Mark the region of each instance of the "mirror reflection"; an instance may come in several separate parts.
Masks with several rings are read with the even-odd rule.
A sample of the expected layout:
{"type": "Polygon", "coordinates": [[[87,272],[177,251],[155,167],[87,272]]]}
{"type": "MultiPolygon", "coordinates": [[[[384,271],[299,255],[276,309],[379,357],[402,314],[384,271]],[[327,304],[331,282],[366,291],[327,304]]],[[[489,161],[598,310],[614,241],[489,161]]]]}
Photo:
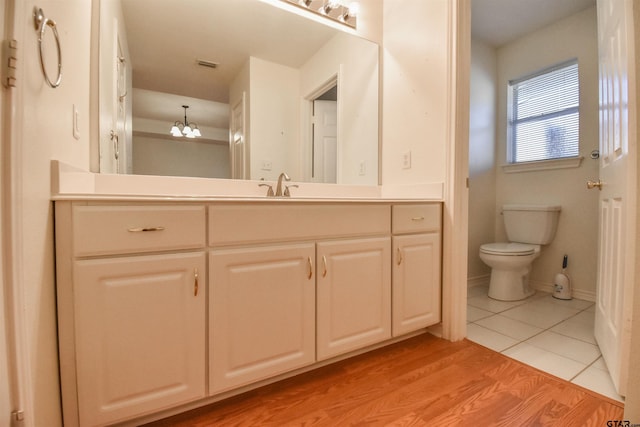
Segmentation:
{"type": "Polygon", "coordinates": [[[101,172],[264,180],[274,180],[285,171],[295,181],[374,185],[378,184],[378,46],[372,42],[314,21],[276,6],[280,0],[100,0],[99,96],[100,124],[99,163],[101,172]]]}

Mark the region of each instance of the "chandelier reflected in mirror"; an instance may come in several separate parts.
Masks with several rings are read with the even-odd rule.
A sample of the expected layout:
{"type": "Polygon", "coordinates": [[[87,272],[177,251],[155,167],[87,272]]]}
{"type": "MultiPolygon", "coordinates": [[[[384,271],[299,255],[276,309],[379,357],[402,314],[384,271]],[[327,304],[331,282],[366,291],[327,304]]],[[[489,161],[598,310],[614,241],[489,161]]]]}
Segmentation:
{"type": "Polygon", "coordinates": [[[190,107],[187,105],[181,105],[184,109],[184,122],[176,121],[173,125],[170,131],[171,135],[175,137],[180,137],[184,136],[188,138],[193,138],[200,137],[201,135],[200,131],[195,123],[189,123],[187,119],[187,109],[190,107]]]}

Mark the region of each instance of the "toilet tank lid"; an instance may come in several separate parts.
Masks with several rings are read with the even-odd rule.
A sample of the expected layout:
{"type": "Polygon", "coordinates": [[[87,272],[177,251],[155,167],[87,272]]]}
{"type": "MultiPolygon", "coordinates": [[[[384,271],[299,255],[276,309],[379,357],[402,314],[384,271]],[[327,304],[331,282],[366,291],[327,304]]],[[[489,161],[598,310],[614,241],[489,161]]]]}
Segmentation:
{"type": "Polygon", "coordinates": [[[561,206],[557,205],[551,205],[519,204],[507,204],[503,206],[503,211],[523,211],[521,210],[530,211],[561,211],[561,206]]]}

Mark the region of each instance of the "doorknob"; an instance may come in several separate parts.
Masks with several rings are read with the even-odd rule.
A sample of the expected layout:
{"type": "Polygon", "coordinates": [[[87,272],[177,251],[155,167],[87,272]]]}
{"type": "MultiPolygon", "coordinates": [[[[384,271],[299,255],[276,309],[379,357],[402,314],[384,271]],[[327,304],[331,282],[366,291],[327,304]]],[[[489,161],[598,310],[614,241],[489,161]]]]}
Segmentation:
{"type": "Polygon", "coordinates": [[[592,189],[596,187],[600,190],[602,190],[602,187],[603,183],[602,183],[599,178],[597,181],[590,181],[592,180],[587,181],[587,187],[588,189],[592,189]]]}

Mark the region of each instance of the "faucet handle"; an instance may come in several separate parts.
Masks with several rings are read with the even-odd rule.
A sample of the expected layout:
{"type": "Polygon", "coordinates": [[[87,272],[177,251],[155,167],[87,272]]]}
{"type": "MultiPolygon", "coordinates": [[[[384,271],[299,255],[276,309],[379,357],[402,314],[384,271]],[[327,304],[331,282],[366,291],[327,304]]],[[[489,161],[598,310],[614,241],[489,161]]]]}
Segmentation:
{"type": "Polygon", "coordinates": [[[272,185],[264,183],[263,184],[259,184],[259,187],[268,187],[267,193],[267,197],[273,197],[274,195],[274,193],[272,185]]]}
{"type": "Polygon", "coordinates": [[[293,184],[291,185],[287,185],[285,186],[284,195],[285,197],[289,197],[291,196],[290,191],[289,189],[293,187],[298,188],[299,186],[300,185],[293,184]]]}

